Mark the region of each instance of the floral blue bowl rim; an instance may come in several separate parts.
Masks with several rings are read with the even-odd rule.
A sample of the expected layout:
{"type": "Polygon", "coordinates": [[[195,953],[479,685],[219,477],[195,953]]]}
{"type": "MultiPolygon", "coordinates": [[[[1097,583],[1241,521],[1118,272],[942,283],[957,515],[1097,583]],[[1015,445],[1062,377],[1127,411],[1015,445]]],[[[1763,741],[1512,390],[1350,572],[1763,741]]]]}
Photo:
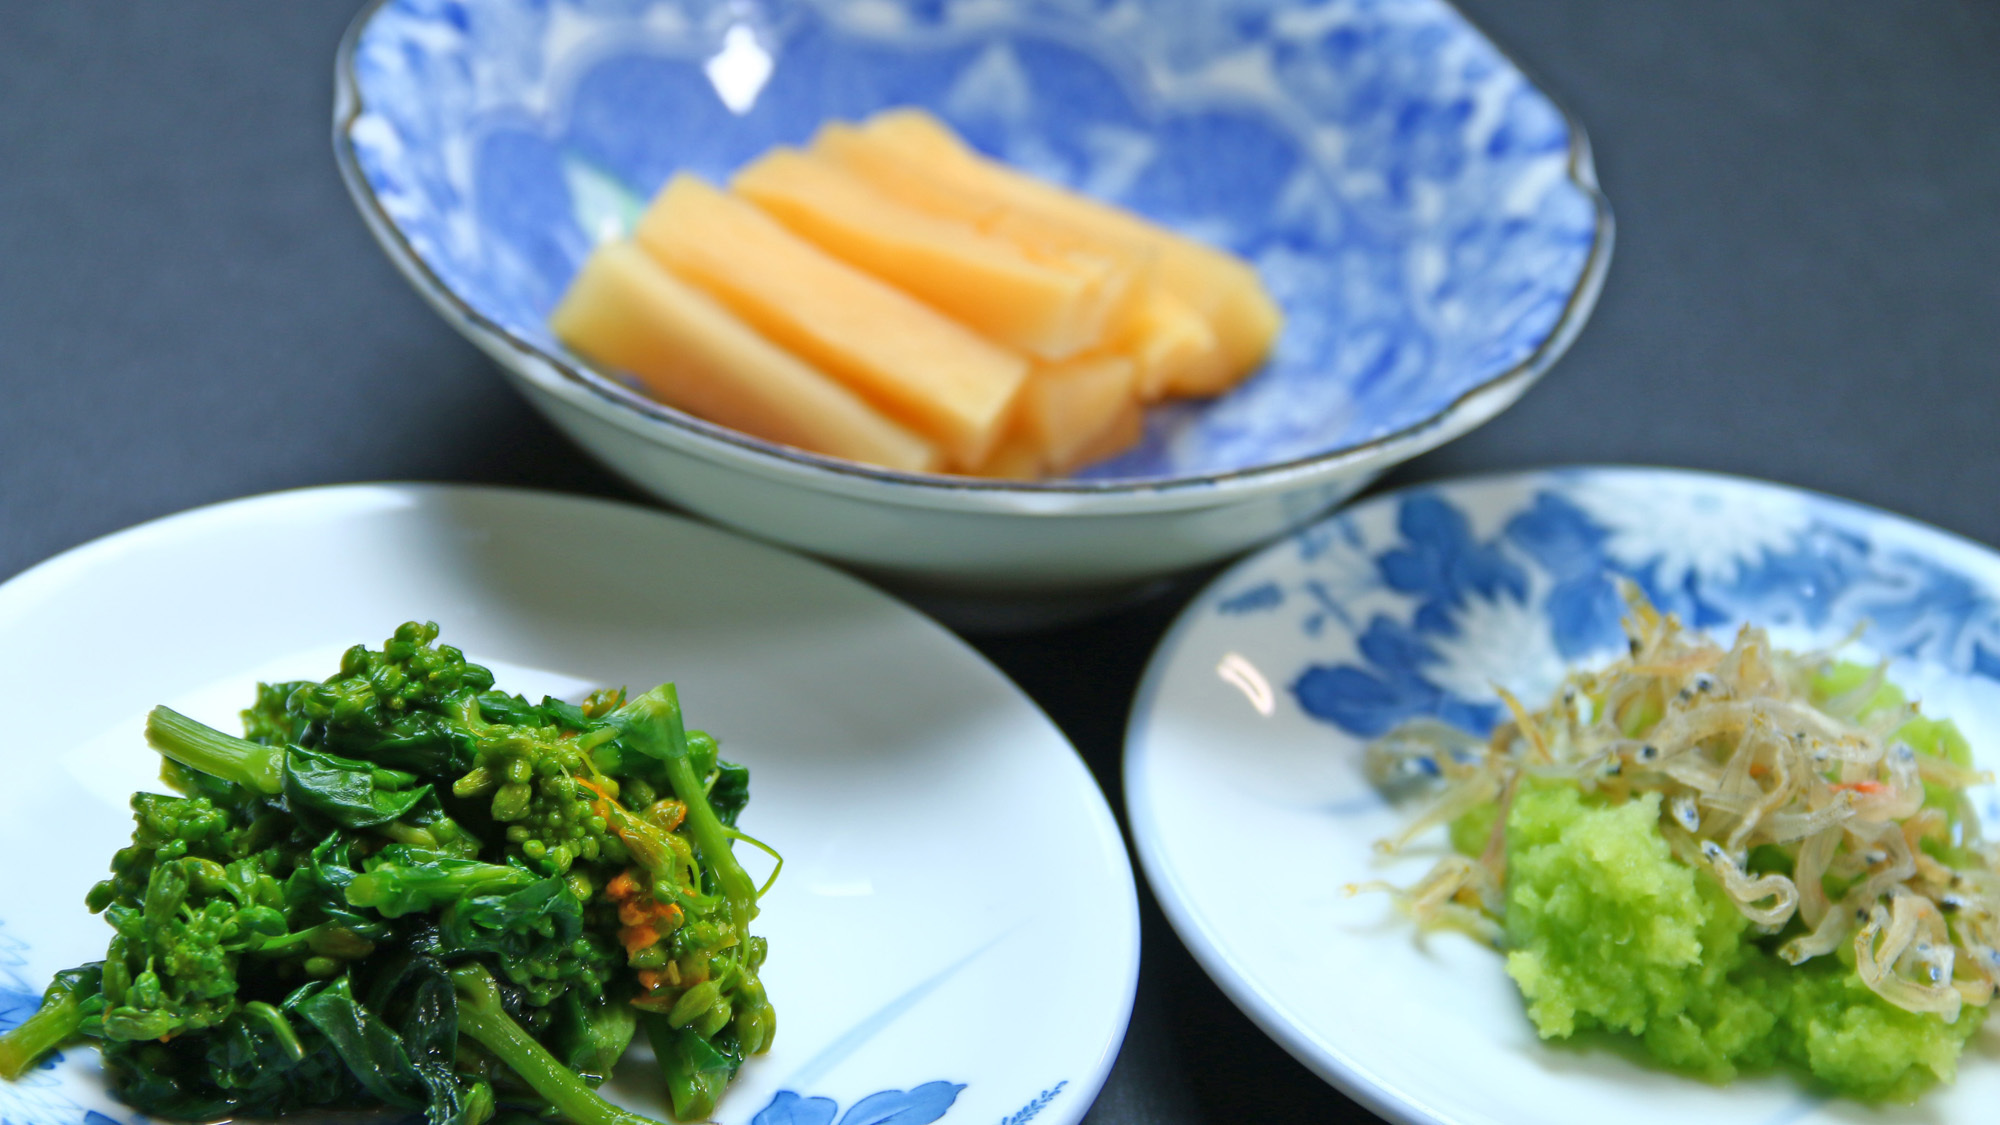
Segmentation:
{"type": "MultiPolygon", "coordinates": [[[[399,223],[378,193],[379,157],[357,138],[357,124],[377,121],[359,59],[371,27],[387,11],[461,29],[480,0],[371,0],[353,20],[338,49],[333,139],[337,165],[369,228],[413,286],[447,321],[512,371],[531,380],[551,374],[616,417],[634,413],[654,439],[724,462],[750,459],[787,474],[825,474],[942,494],[955,492],[1088,494],[1255,492],[1331,475],[1371,473],[1434,447],[1488,420],[1512,403],[1568,349],[1593,308],[1608,265],[1615,229],[1608,201],[1598,187],[1588,137],[1576,116],[1541,89],[1522,65],[1446,0],[1372,0],[1359,4],[1286,5],[1275,0],[1221,0],[1187,9],[1228,25],[1245,40],[1266,36],[1283,20],[1347,10],[1431,20],[1412,34],[1434,46],[1439,35],[1471,44],[1480,59],[1463,67],[1474,80],[1511,79],[1560,130],[1561,189],[1575,196],[1571,256],[1549,273],[1570,284],[1545,298],[1547,324],[1524,329],[1518,322],[1503,365],[1468,382],[1432,379],[1449,386],[1374,433],[1306,453],[1294,447],[1267,461],[1238,457],[1240,464],[1176,473],[1169,465],[1156,409],[1142,450],[1071,478],[1027,482],[896,472],[768,442],[678,411],[577,360],[546,337],[543,325],[512,323],[467,296],[447,276],[451,269],[399,223]]],[[[1075,34],[1079,13],[1112,11],[1119,7],[1094,0],[1032,0],[1002,8],[964,0],[667,0],[652,7],[694,7],[735,13],[732,34],[746,17],[773,8],[819,16],[845,35],[834,14],[844,9],[901,12],[904,19],[944,19],[959,8],[984,13],[956,32],[964,44],[992,31],[1033,33],[1059,24],[1075,34]]],[[[1341,197],[1312,142],[1295,134],[1301,173],[1312,172],[1330,201],[1341,197]]],[[[646,0],[536,0],[529,7],[625,12],[647,7],[646,0]]],[[[1155,91],[1125,91],[1133,104],[1160,113],[1176,108],[1155,91]]],[[[1337,27],[1322,36],[1321,49],[1353,53],[1356,44],[1338,39],[1352,29],[1337,27]]],[[[1473,112],[1468,94],[1446,108],[1447,126],[1473,112]]],[[[1395,192],[1409,188],[1397,180],[1407,168],[1386,174],[1395,192]]],[[[1405,132],[1415,103],[1407,103],[1397,130],[1405,132]]],[[[1481,355],[1489,360],[1504,350],[1489,341],[1481,355]]],[[[1383,89],[1362,92],[1379,100],[1383,89]]]]}

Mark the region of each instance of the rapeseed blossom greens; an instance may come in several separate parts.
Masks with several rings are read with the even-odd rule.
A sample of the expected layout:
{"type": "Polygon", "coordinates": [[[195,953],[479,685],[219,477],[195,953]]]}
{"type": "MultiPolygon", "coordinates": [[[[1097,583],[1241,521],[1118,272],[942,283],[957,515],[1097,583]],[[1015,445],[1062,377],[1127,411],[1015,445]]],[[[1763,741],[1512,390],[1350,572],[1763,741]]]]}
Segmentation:
{"type": "Polygon", "coordinates": [[[171,794],[135,793],[133,838],[85,900],[113,929],[105,958],[56,975],[37,1013],[0,1039],[0,1075],[13,1080],[59,1046],[96,1044],[117,1096],[147,1115],[183,1119],[278,1115],[302,1109],[386,1107],[423,1111],[431,1125],[480,1125],[500,1114],[558,1117],[583,1125],[637,1125],[644,1120],[595,1093],[642,1026],[651,1040],[676,1118],[706,1117],[747,1056],[769,1049],[776,1019],[758,976],[767,943],[748,932],[762,891],[733,855],[737,818],[748,799],[748,771],[720,760],[716,739],[685,727],[672,683],[627,700],[621,688],[596,692],[579,705],[545,697],[539,704],[494,689],[492,673],[437,640],[437,625],[409,622],[377,651],[355,645],[328,680],[260,685],[239,738],[158,707],[146,727],[171,794]]]}

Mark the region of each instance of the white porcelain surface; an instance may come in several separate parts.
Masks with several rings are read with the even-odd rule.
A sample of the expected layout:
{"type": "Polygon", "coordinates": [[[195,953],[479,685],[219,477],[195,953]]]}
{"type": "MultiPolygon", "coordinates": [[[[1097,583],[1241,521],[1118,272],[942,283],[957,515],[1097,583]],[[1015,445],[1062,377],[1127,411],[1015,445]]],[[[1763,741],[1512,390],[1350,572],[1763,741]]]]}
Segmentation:
{"type": "MultiPolygon", "coordinates": [[[[1495,682],[1533,700],[1552,688],[1567,664],[1601,661],[1618,649],[1616,577],[1641,583],[1658,604],[1724,636],[1743,620],[1770,626],[1775,642],[1794,648],[1839,641],[1859,621],[1873,622],[1853,659],[1891,658],[1890,674],[1932,713],[1956,720],[1987,767],[2000,765],[2000,557],[1983,547],[1885,513],[1772,485],[1701,474],[1647,469],[1578,469],[1497,476],[1399,491],[1372,499],[1280,542],[1226,572],[1189,606],[1150,662],[1128,730],[1124,781],[1137,854],[1166,915],[1205,969],[1253,1020],[1315,1072],[1392,1121],[1430,1125],[1647,1125],[1884,1122],[1985,1125],[2000,1104],[2000,1029],[1991,1021],[1969,1044],[1955,1085],[1930,1091],[1914,1108],[1879,1109],[1813,1096],[1789,1076],[1757,1076],[1722,1088],[1643,1066],[1605,1050],[1541,1043],[1496,952],[1457,933],[1419,939],[1383,895],[1346,896],[1344,884],[1377,878],[1412,883],[1444,847],[1441,832],[1393,863],[1378,862],[1370,845],[1401,827],[1413,808],[1389,806],[1363,776],[1362,749],[1372,734],[1419,714],[1480,730],[1499,712],[1495,682]]],[[[2000,822],[2000,795],[1990,785],[1973,793],[1985,823],[2000,822]]]]}
{"type": "MultiPolygon", "coordinates": [[[[164,702],[217,725],[234,725],[257,680],[326,676],[352,642],[378,643],[404,619],[429,618],[508,690],[573,696],[595,685],[677,682],[691,721],[713,732],[753,776],[744,827],[787,857],[756,928],[771,939],[765,979],[781,1019],[775,1049],[748,1062],[716,1115],[719,1122],[803,1125],[872,1095],[945,1083],[959,1086],[941,1120],[1076,1122],[1088,1108],[1115,1056],[1131,1007],[1139,954],[1135,889],[1118,830],[1091,776],[1055,727],[993,667],[922,615],[827,567],[694,523],[625,505],[520,491],[381,484],[283,493],[202,509],[126,531],[55,558],[0,587],[0,709],[10,715],[0,799],[0,852],[35,861],[0,864],[0,1023],[19,1019],[55,970],[102,956],[109,931],[81,902],[131,828],[125,802],[134,788],[157,788],[157,759],[140,736],[145,710],[164,702]]],[[[14,1125],[117,1125],[137,1118],[106,1095],[93,1051],[79,1050],[16,1085],[0,1082],[0,1118],[14,1125]]],[[[614,1098],[662,1119],[665,1105],[630,1058],[614,1083],[614,1098]]],[[[932,1121],[940,1088],[930,1088],[896,1121],[932,1121]]]]}

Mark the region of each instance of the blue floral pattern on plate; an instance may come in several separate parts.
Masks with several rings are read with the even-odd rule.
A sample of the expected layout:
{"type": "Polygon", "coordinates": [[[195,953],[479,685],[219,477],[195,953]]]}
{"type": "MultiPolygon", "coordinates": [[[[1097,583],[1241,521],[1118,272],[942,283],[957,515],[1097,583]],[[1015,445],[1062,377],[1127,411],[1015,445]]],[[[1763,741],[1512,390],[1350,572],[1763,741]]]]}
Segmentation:
{"type": "MultiPolygon", "coordinates": [[[[7,1125],[121,1125],[115,1117],[76,1104],[65,1091],[62,1079],[51,1071],[63,1060],[59,1053],[44,1059],[37,1067],[13,1082],[0,1081],[0,1123],[7,1125]]],[[[42,991],[21,975],[28,945],[9,931],[4,921],[0,919],[0,1033],[16,1027],[39,1007],[42,991]]]]}
{"type": "MultiPolygon", "coordinates": [[[[857,1100],[839,1120],[839,1125],[928,1125],[944,1116],[964,1085],[934,1080],[911,1089],[882,1091],[857,1100]]],[[[802,1097],[791,1090],[780,1090],[765,1108],[752,1118],[751,1125],[833,1125],[840,1108],[835,1100],[823,1097],[802,1097]]]]}
{"type": "Polygon", "coordinates": [[[36,1010],[42,994],[20,977],[19,969],[24,963],[25,945],[6,930],[4,922],[0,922],[0,1032],[8,1031],[17,1026],[36,1010]]]}
{"type": "Polygon", "coordinates": [[[1220,614],[1291,613],[1303,633],[1324,640],[1331,654],[1307,664],[1289,684],[1302,710],[1355,736],[1372,737],[1413,716],[1433,716],[1479,732],[1499,717],[1491,684],[1542,689],[1553,671],[1609,653],[1621,642],[1619,580],[1633,581],[1659,606],[1704,629],[1746,621],[1823,636],[1866,626],[1863,642],[1882,655],[1924,662],[1952,673],[2000,680],[2000,565],[1968,545],[1858,506],[1753,482],[1664,471],[1593,469],[1410,489],[1327,521],[1293,538],[1297,576],[1284,581],[1262,574],[1217,598],[1220,614]]]}
{"type": "Polygon", "coordinates": [[[1093,480],[1200,476],[1287,462],[1385,437],[1433,419],[1472,390],[1559,350],[1588,308],[1609,242],[1609,220],[1576,127],[1489,41],[1443,0],[1220,0],[1191,6],[1170,0],[551,0],[383,0],[357,32],[348,65],[361,107],[339,134],[380,217],[454,298],[517,342],[582,369],[549,335],[544,319],[593,244],[628,227],[644,198],[680,168],[718,179],[773,144],[803,142],[821,121],[906,103],[931,107],[982,148],[1041,175],[1129,206],[1247,256],[1285,307],[1288,325],[1269,365],[1228,397],[1153,411],[1140,448],[1086,473],[1093,480]]]}
{"type": "Polygon", "coordinates": [[[1042,1091],[1018,1111],[1002,1121],[999,1125],[1025,1125],[1041,1114],[1069,1084],[1065,1080],[1048,1089],[1042,1091]]]}

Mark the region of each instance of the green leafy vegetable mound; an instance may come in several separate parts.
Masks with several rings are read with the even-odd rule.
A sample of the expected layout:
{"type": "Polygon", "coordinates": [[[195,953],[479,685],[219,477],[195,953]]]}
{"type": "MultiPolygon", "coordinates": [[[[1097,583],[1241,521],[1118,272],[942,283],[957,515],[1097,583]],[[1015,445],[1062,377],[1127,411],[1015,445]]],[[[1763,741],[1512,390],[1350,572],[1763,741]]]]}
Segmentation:
{"type": "Polygon", "coordinates": [[[747,770],[720,760],[715,739],[685,728],[671,683],[626,701],[622,689],[596,692],[580,706],[545,697],[539,704],[494,690],[492,674],[436,640],[438,626],[411,622],[375,651],[356,645],[329,680],[261,685],[238,739],[161,707],[148,718],[147,739],[164,757],[162,779],[181,795],[134,794],[135,834],[86,901],[114,930],[104,959],[58,974],[35,1015],[0,1039],[0,1077],[16,1078],[52,1049],[83,1041],[98,1046],[117,1095],[144,1114],[183,1119],[277,1115],[301,1109],[389,1107],[424,1111],[431,1125],[478,1125],[501,1112],[564,1118],[582,1125],[635,1125],[646,1120],[609,1104],[595,1092],[643,1025],[678,1118],[706,1117],[747,1056],[769,1049],[776,1019],[758,976],[767,944],[748,932],[761,890],[732,854],[736,819],[748,798],[747,770]]]}

